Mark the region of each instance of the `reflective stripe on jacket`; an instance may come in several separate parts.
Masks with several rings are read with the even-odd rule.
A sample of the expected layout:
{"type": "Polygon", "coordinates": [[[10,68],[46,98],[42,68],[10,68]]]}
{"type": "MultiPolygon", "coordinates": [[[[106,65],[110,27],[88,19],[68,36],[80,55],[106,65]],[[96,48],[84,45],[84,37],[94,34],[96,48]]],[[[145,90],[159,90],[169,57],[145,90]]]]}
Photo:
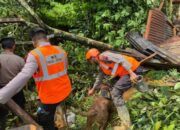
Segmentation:
{"type": "Polygon", "coordinates": [[[32,53],[30,54],[34,55],[38,63],[38,72],[35,73],[34,76],[33,76],[36,83],[36,85],[39,97],[42,103],[47,104],[52,104],[57,103],[62,101],[70,94],[71,90],[71,84],[69,78],[67,74],[67,57],[65,51],[59,47],[50,45],[47,46],[39,47],[30,52],[32,53]]]}
{"type": "MultiPolygon", "coordinates": [[[[121,77],[125,75],[129,74],[127,70],[120,64],[115,62],[109,61],[111,62],[106,62],[99,60],[99,65],[101,70],[107,75],[111,75],[115,77],[117,76],[121,77]]],[[[120,56],[123,56],[131,65],[131,70],[134,71],[138,68],[140,64],[137,60],[132,57],[127,56],[123,55],[120,56]]]]}

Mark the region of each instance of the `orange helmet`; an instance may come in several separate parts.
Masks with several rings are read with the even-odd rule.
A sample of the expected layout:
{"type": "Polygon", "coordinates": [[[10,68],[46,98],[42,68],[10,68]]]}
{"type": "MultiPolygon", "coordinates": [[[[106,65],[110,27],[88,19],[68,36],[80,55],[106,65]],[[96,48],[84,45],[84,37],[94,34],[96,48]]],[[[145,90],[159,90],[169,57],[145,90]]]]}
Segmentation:
{"type": "Polygon", "coordinates": [[[89,60],[90,58],[98,56],[100,52],[99,51],[98,49],[94,48],[90,49],[89,49],[86,54],[86,59],[89,60]]]}

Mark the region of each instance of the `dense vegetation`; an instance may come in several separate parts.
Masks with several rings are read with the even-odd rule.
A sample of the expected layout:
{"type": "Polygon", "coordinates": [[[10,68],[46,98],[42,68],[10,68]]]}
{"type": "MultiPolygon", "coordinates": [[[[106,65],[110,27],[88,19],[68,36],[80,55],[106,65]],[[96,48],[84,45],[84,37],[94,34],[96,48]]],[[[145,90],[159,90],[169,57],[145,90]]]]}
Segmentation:
{"type": "MultiPolygon", "coordinates": [[[[159,6],[159,0],[99,0],[101,1],[93,0],[60,0],[62,1],[54,0],[27,0],[30,6],[32,7],[45,23],[53,27],[57,28],[101,41],[106,42],[116,47],[123,48],[127,47],[129,45],[124,36],[129,30],[136,30],[144,33],[148,10],[151,8],[159,6]]],[[[180,104],[179,91],[178,87],[174,89],[167,86],[162,88],[158,87],[153,88],[152,93],[144,95],[137,92],[132,101],[129,101],[127,104],[130,110],[134,130],[160,130],[158,129],[167,130],[180,129],[179,106],[180,104]]],[[[92,86],[97,71],[95,66],[88,64],[84,56],[88,47],[78,43],[75,43],[61,39],[60,45],[68,52],[69,58],[69,73],[73,86],[73,94],[74,98],[68,101],[80,106],[85,109],[91,104],[92,98],[88,98],[86,101],[82,100],[86,95],[87,89],[92,86]]],[[[28,13],[16,0],[0,0],[0,17],[14,17],[18,16],[23,18],[30,22],[36,22],[28,13]]],[[[16,37],[17,41],[25,41],[29,40],[28,36],[28,32],[30,28],[22,24],[2,24],[0,30],[0,37],[7,36],[12,36],[16,37]]],[[[172,76],[172,72],[174,77],[180,79],[180,74],[174,70],[169,72],[163,71],[150,71],[147,76],[153,79],[162,79],[163,77],[172,76]]],[[[22,56],[26,55],[30,49],[32,49],[31,45],[17,45],[17,53],[22,56]]],[[[74,130],[85,124],[85,118],[78,116],[77,121],[77,125],[73,126],[74,130]]],[[[27,106],[28,111],[34,112],[36,104],[35,102],[29,102],[27,106]]],[[[112,120],[109,124],[109,128],[118,123],[118,119],[114,113],[112,120]]],[[[167,8],[163,9],[171,18],[172,12],[166,1],[167,8]]],[[[27,99],[33,99],[35,94],[26,90],[27,99]]],[[[17,119],[10,116],[9,123],[13,126],[12,122],[17,119]]],[[[35,86],[31,81],[28,86],[35,86]]],[[[52,40],[56,42],[56,39],[52,40]]]]}

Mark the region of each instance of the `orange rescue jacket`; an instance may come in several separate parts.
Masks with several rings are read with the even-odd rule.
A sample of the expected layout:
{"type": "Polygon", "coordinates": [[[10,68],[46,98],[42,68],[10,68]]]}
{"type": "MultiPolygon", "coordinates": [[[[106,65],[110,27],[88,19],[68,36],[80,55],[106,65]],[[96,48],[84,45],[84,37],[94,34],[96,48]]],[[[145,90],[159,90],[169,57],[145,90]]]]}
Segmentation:
{"type": "MultiPolygon", "coordinates": [[[[107,75],[111,75],[115,77],[117,76],[121,77],[125,75],[130,74],[128,72],[121,64],[113,62],[109,63],[106,63],[102,61],[99,61],[99,65],[101,70],[107,75]]],[[[131,65],[131,70],[134,71],[139,67],[140,63],[141,62],[138,62],[135,58],[123,55],[122,55],[131,65]]]]}
{"type": "Polygon", "coordinates": [[[50,45],[47,46],[39,47],[31,51],[30,53],[35,56],[36,59],[38,64],[38,71],[33,75],[36,85],[39,97],[42,103],[47,104],[54,104],[62,101],[70,94],[71,90],[71,85],[67,72],[67,56],[64,50],[59,47],[50,45]]]}

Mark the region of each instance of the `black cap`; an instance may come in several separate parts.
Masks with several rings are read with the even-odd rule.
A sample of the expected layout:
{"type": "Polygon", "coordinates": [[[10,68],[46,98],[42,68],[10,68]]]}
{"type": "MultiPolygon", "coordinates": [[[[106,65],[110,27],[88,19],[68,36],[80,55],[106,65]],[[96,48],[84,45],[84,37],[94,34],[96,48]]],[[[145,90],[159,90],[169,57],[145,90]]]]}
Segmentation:
{"type": "Polygon", "coordinates": [[[33,28],[30,32],[30,37],[32,38],[37,34],[41,33],[47,35],[47,33],[43,28],[37,27],[35,28],[33,28]]]}

